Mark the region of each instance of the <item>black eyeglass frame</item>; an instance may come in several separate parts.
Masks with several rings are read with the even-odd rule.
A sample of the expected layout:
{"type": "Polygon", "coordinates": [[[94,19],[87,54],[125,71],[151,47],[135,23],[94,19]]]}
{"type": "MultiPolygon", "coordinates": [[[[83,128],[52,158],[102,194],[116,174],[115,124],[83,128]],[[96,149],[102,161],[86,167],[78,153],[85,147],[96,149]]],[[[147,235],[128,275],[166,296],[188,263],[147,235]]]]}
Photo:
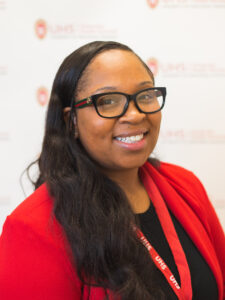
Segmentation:
{"type": "Polygon", "coordinates": [[[136,92],[138,93],[132,94],[132,95],[120,92],[111,92],[96,94],[75,102],[75,107],[78,108],[82,108],[94,105],[96,111],[99,116],[103,118],[107,118],[109,119],[116,118],[120,117],[125,114],[128,108],[130,100],[134,100],[135,105],[139,112],[147,114],[152,114],[162,110],[165,104],[166,92],[166,87],[152,87],[154,88],[149,88],[136,92]],[[99,113],[96,102],[99,97],[102,96],[106,95],[110,95],[111,94],[119,94],[125,96],[127,100],[122,113],[116,116],[110,117],[103,116],[99,113]],[[140,93],[147,91],[148,90],[157,90],[161,92],[162,93],[163,101],[161,106],[158,110],[151,112],[145,112],[140,109],[137,103],[136,98],[140,93]]]}

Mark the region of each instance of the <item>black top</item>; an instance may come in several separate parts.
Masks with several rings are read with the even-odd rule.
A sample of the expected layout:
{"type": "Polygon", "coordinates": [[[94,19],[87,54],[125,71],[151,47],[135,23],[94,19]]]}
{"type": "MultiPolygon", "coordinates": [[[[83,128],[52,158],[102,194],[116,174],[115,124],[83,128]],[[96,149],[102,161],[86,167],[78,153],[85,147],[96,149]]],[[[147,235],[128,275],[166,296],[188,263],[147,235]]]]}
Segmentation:
{"type": "MultiPolygon", "coordinates": [[[[212,272],[208,265],[201,255],[198,250],[171,211],[169,211],[171,217],[174,225],[181,244],[186,256],[190,271],[193,291],[193,296],[192,300],[218,300],[218,293],[217,284],[212,272]]],[[[139,218],[142,232],[165,262],[175,277],[178,283],[180,284],[180,279],[178,271],[173,258],[172,253],[165,237],[153,204],[151,204],[149,208],[145,213],[136,214],[139,218]]],[[[157,282],[160,282],[160,286],[167,296],[167,300],[177,300],[178,298],[166,280],[162,272],[155,267],[156,278],[157,282]]]]}

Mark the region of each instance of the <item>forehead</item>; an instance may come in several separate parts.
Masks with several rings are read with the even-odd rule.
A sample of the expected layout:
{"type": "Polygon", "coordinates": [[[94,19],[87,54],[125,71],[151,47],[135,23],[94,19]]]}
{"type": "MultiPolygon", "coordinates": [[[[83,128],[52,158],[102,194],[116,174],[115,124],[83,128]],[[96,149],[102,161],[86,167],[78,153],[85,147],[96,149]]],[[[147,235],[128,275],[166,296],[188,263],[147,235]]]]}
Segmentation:
{"type": "Polygon", "coordinates": [[[149,81],[153,83],[153,81],[149,73],[146,69],[143,64],[135,54],[129,51],[116,49],[105,51],[99,54],[95,57],[93,59],[87,67],[81,79],[83,81],[85,90],[91,93],[96,89],[100,88],[103,86],[117,86],[122,92],[127,86],[131,87],[133,85],[134,87],[143,81],[149,81]]]}

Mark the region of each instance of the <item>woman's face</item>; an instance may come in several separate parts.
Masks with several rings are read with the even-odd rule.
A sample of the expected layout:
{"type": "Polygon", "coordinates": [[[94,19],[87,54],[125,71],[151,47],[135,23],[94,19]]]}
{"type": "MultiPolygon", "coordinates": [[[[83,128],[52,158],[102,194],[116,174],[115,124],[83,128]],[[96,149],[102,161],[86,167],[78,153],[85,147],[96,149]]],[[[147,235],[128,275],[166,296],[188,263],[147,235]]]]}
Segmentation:
{"type": "MultiPolygon", "coordinates": [[[[159,133],[161,118],[161,111],[154,114],[148,114],[140,113],[135,106],[132,100],[125,114],[121,117],[113,119],[108,119],[100,117],[96,112],[94,106],[90,106],[82,109],[77,109],[77,124],[78,136],[83,146],[91,157],[103,168],[109,171],[132,169],[137,168],[144,164],[156,145],[159,133]],[[120,138],[138,136],[144,134],[142,141],[130,143],[119,140],[120,138]]],[[[115,91],[129,94],[133,94],[141,90],[149,87],[153,87],[153,82],[151,77],[143,65],[135,55],[128,51],[113,49],[98,54],[87,67],[84,77],[84,86],[82,85],[76,97],[76,101],[83,99],[91,95],[95,94],[115,91]]]]}

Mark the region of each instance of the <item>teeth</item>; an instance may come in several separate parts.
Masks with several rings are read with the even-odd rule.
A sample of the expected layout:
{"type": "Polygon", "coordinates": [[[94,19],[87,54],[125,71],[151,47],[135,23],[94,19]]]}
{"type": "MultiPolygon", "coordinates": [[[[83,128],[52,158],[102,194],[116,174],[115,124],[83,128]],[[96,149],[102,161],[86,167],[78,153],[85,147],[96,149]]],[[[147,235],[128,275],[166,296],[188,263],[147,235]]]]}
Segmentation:
{"type": "Polygon", "coordinates": [[[143,139],[144,135],[145,134],[141,134],[139,135],[127,137],[116,137],[117,140],[127,143],[134,143],[143,139]]]}

